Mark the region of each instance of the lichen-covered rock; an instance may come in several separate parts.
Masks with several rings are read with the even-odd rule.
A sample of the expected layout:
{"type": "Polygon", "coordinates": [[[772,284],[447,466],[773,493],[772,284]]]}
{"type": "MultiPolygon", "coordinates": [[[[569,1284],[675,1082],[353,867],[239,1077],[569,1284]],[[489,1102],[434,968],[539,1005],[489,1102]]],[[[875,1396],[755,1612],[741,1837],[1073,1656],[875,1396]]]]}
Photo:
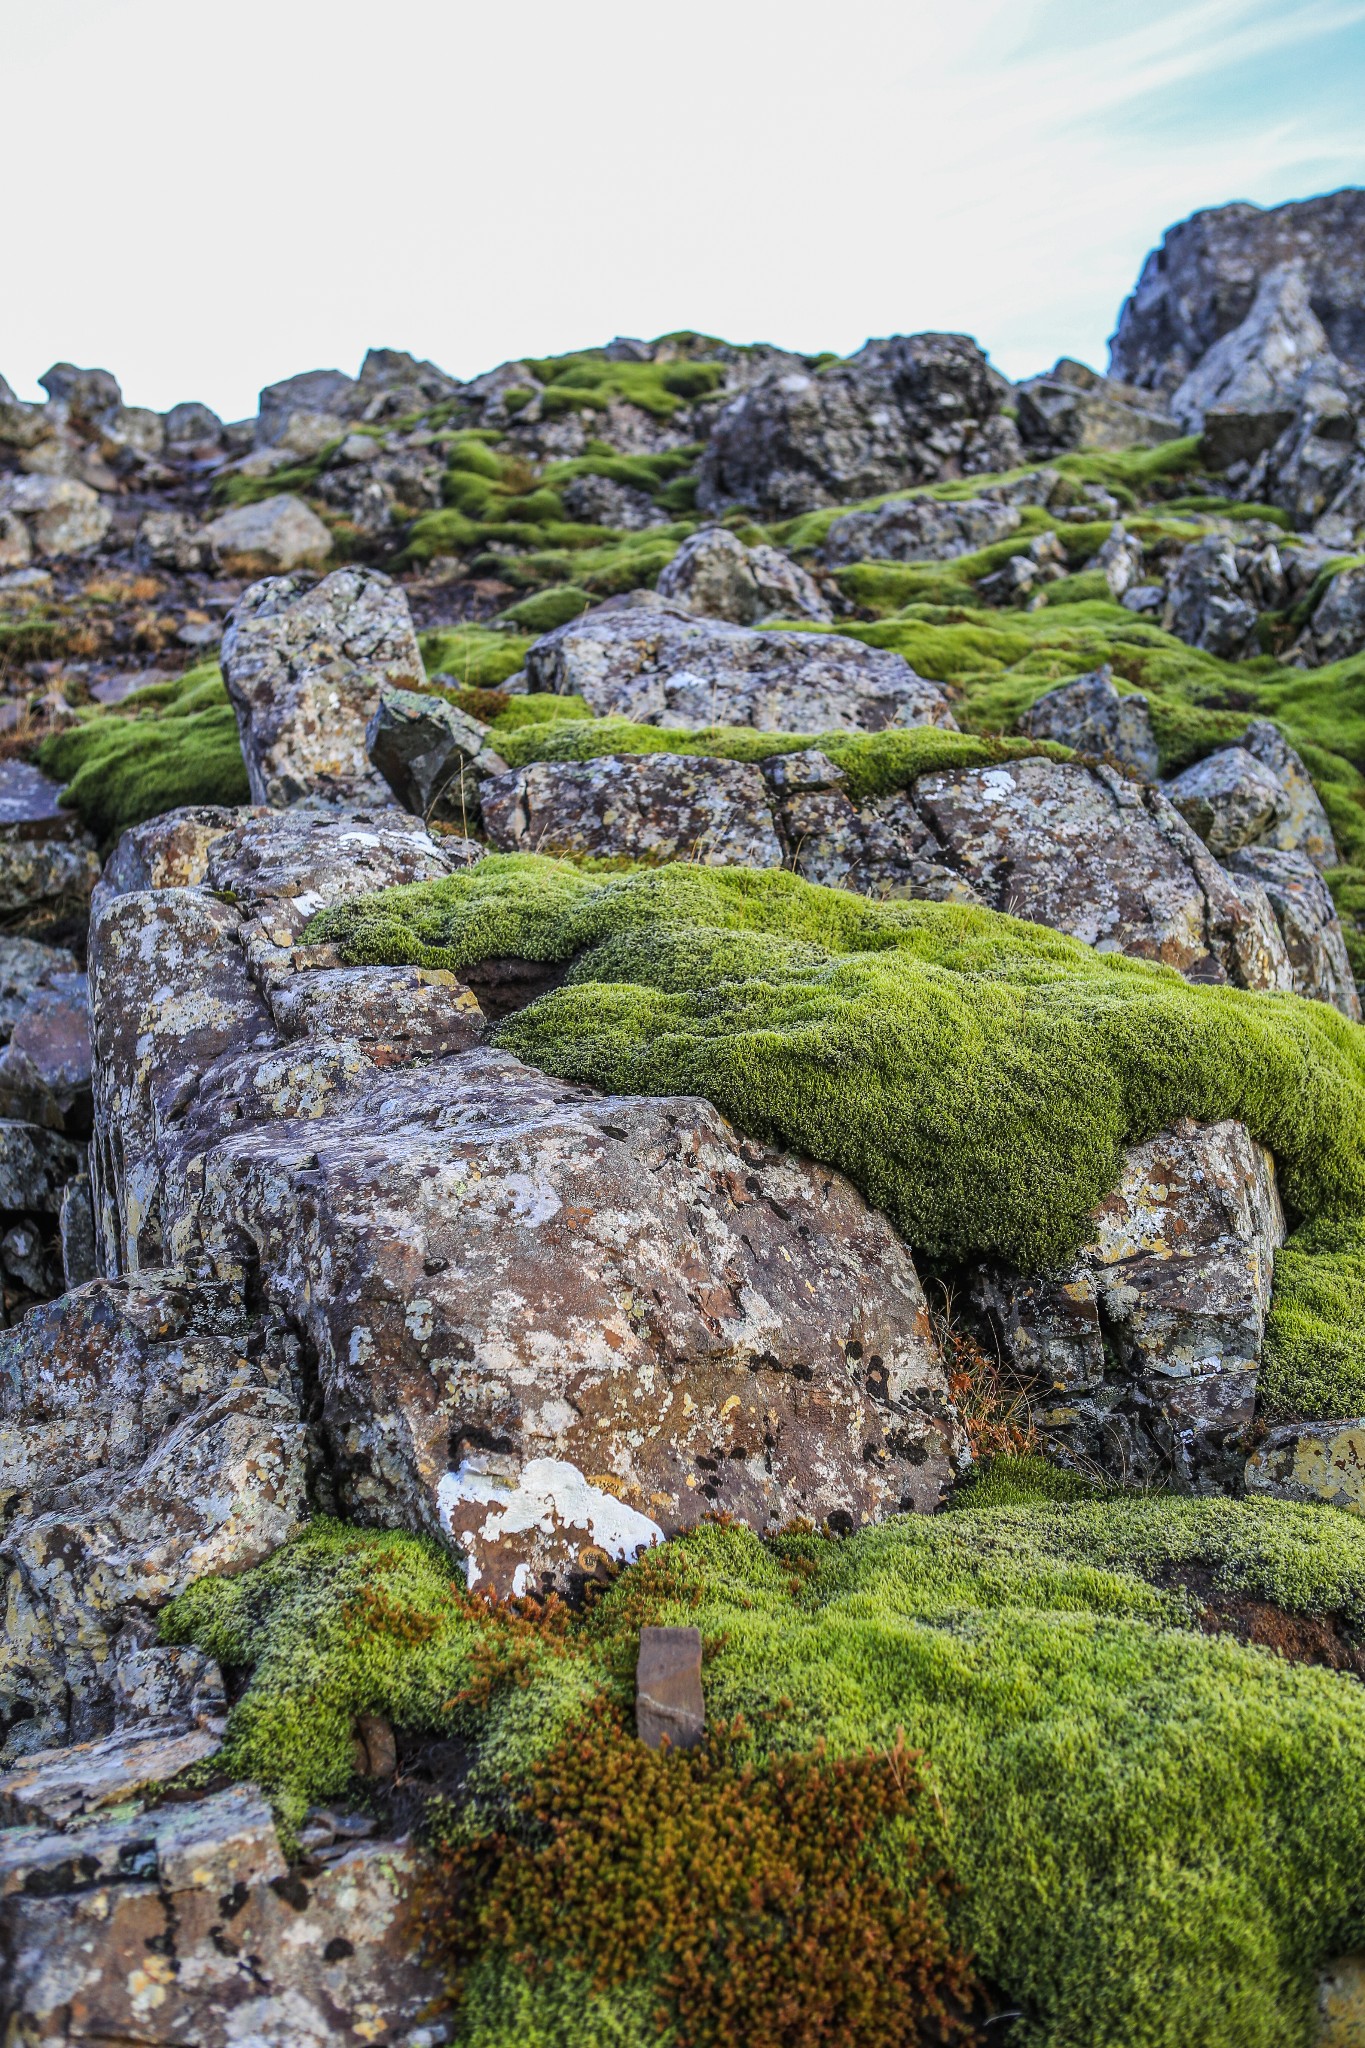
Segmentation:
{"type": "Polygon", "coordinates": [[[1354,1022],[1361,1022],[1361,1006],[1335,904],[1321,873],[1305,852],[1280,850],[1270,845],[1247,846],[1229,856],[1227,864],[1234,877],[1248,876],[1265,891],[1284,941],[1294,991],[1307,998],[1331,1003],[1354,1022]]]}
{"type": "Polygon", "coordinates": [[[1365,649],[1365,566],[1346,567],[1330,580],[1301,637],[1297,650],[1310,665],[1321,665],[1345,659],[1365,649]]]}
{"type": "Polygon", "coordinates": [[[924,776],[915,784],[915,805],[952,865],[990,907],[1066,931],[1092,945],[1164,962],[1193,980],[1233,980],[1250,987],[1275,986],[1284,951],[1269,913],[1259,920],[1160,792],[1134,784],[1111,768],[1028,759],[992,767],[924,776]]]}
{"type": "Polygon", "coordinates": [[[476,826],[480,815],[479,779],[506,774],[506,764],[488,742],[487,727],[435,694],[385,687],[366,730],[366,746],[371,762],[402,805],[420,818],[476,826]]]}
{"type": "Polygon", "coordinates": [[[1284,852],[1303,852],[1322,870],[1338,864],[1338,853],[1330,822],[1303,760],[1270,720],[1255,720],[1238,743],[1275,776],[1281,787],[1285,800],[1272,824],[1262,833],[1258,843],[1284,852]]]}
{"type": "Polygon", "coordinates": [[[0,1559],[6,1579],[7,1626],[0,1661],[0,1696],[9,1756],[105,1732],[112,1724],[116,1640],[135,1614],[147,1615],[204,1571],[241,1569],[282,1543],[307,1514],[307,1432],[300,1416],[294,1343],[280,1331],[251,1324],[231,1288],[165,1270],[123,1282],[96,1280],[29,1314],[17,1328],[0,1334],[0,1491],[8,1512],[0,1559]]]}
{"type": "Polygon", "coordinates": [[[339,800],[387,800],[366,754],[366,728],[385,685],[401,688],[422,683],[424,672],[405,595],[388,577],[366,568],[345,568],[316,583],[290,577],[270,578],[248,588],[230,615],[221,646],[224,678],[236,712],[253,801],[280,807],[312,794],[339,800]]]}
{"type": "Polygon", "coordinates": [[[268,1297],[308,1329],[343,1503],[364,1516],[445,1533],[467,1552],[471,1581],[502,1592],[551,1585],[724,1507],[765,1528],[802,1514],[862,1521],[904,1505],[932,1506],[949,1476],[955,1439],[919,1285],[907,1252],[841,1176],[737,1139],[713,1109],[700,1101],[596,1098],[544,1078],[503,1054],[481,1052],[358,1086],[314,1121],[264,1124],[225,1136],[203,1157],[197,1226],[211,1255],[249,1235],[268,1297]]]}
{"type": "Polygon", "coordinates": [[[835,634],[760,632],[719,621],[698,619],[651,596],[647,602],[607,603],[545,636],[527,653],[527,678],[532,690],[582,694],[595,714],[618,714],[640,722],[676,728],[722,722],[780,731],[881,730],[894,725],[955,725],[941,687],[918,676],[902,657],[835,634]]]}
{"type": "Polygon", "coordinates": [[[1052,451],[1114,450],[1153,445],[1173,438],[1181,431],[1164,406],[1150,394],[1096,372],[1072,358],[1061,358],[1048,375],[1027,379],[1016,388],[1019,432],[1025,443],[1052,451]]]}
{"type": "Polygon", "coordinates": [[[1185,1122],[1130,1150],[1119,1185],[1094,1213],[1095,1235],[1063,1274],[1026,1277],[983,1268],[971,1291],[1010,1367],[1035,1387],[1034,1419],[1058,1450],[1126,1479],[1161,1480],[1182,1490],[1224,1486],[1235,1480],[1245,1454],[1238,1437],[1251,1423],[1276,1249],[1286,1234],[1271,1158],[1236,1121],[1204,1126],[1185,1122]]]}
{"type": "Polygon", "coordinates": [[[715,423],[699,473],[698,503],[710,513],[736,502],[782,517],[955,474],[1007,470],[1018,460],[1018,439],[1010,423],[997,419],[1007,387],[969,336],[933,333],[869,341],[856,355],[816,371],[779,367],[723,408],[715,423]]]}
{"type": "Polygon", "coordinates": [[[1249,1495],[1327,1504],[1365,1514],[1365,1417],[1337,1421],[1288,1423],[1273,1427],[1247,1460],[1243,1479],[1249,1495]]]}
{"type": "Polygon", "coordinates": [[[778,867],[784,854],[775,830],[762,774],[754,765],[672,754],[603,756],[586,763],[538,763],[483,783],[480,793],[488,841],[495,849],[661,861],[682,858],[704,863],[778,867]]]}
{"type": "Polygon", "coordinates": [[[97,547],[109,531],[113,516],[94,488],[73,478],[40,473],[0,480],[0,509],[24,517],[38,552],[50,558],[85,553],[97,547]]]}
{"type": "Polygon", "coordinates": [[[848,776],[818,750],[806,750],[765,760],[763,767],[795,871],[814,883],[848,888],[872,897],[980,902],[970,883],[948,866],[943,848],[919,814],[909,791],[855,805],[847,794],[848,776]]]}
{"type": "Polygon", "coordinates": [[[1169,577],[1162,626],[1191,645],[1233,660],[1254,651],[1258,608],[1241,589],[1237,557],[1231,542],[1221,535],[1211,535],[1183,549],[1169,577]]]}
{"type": "Polygon", "coordinates": [[[723,526],[704,527],[687,539],[658,577],[657,594],[670,604],[695,614],[748,626],[767,618],[804,618],[827,624],[833,615],[815,580],[779,549],[766,545],[747,546],[723,526]]]}
{"type": "Polygon", "coordinates": [[[1110,669],[1107,665],[1044,694],[1018,719],[1019,730],[1035,738],[1057,741],[1084,753],[1113,761],[1150,780],[1159,772],[1159,752],[1151,724],[1147,697],[1138,691],[1120,695],[1114,686],[1110,669]]]}
{"type": "Polygon", "coordinates": [[[13,2042],[56,2048],[92,2039],[137,2042],[144,2048],[192,2048],[230,2042],[266,2048],[431,2048],[444,2037],[445,1986],[439,1970],[422,1962],[414,1896],[422,1859],[405,1841],[363,1841],[298,1872],[288,1870],[267,1804],[254,1786],[240,1784],[208,1796],[62,1830],[26,1828],[0,1838],[0,2022],[13,2042]]]}
{"type": "Polygon", "coordinates": [[[1220,858],[1267,837],[1287,815],[1288,805],[1283,785],[1271,769],[1242,746],[1221,749],[1190,766],[1164,786],[1169,799],[1214,854],[1220,858]]]}
{"type": "Polygon", "coordinates": [[[1211,407],[1265,414],[1293,404],[1309,368],[1331,354],[1326,334],[1313,308],[1304,271],[1298,263],[1278,265],[1262,279],[1251,308],[1240,324],[1217,339],[1172,394],[1171,408],[1185,432],[1199,432],[1211,407]]]}
{"type": "Polygon", "coordinates": [[[822,546],[822,558],[833,567],[862,560],[888,559],[909,562],[951,559],[1009,537],[1022,523],[1017,504],[985,498],[943,502],[928,498],[895,499],[872,510],[847,512],[832,523],[822,546]]]}
{"type": "Polygon", "coordinates": [[[326,526],[302,499],[290,493],[284,493],[246,505],[236,506],[209,522],[202,531],[202,541],[225,559],[238,558],[261,565],[272,572],[282,574],[304,566],[322,566],[331,551],[331,536],[326,526]]]}
{"type": "MultiPolygon", "coordinates": [[[[138,890],[189,887],[205,880],[209,849],[214,841],[239,827],[251,813],[229,807],[199,806],[169,811],[124,832],[110,855],[100,880],[104,893],[123,894],[138,890]]],[[[263,809],[253,815],[271,815],[263,809]]]]}

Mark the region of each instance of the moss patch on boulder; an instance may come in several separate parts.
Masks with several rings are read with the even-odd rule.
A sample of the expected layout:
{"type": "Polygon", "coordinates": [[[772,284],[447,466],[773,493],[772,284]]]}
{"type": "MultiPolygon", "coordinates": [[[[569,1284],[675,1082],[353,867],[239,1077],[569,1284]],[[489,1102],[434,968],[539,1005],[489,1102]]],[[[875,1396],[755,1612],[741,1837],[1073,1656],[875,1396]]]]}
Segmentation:
{"type": "Polygon", "coordinates": [[[43,770],[65,784],[64,798],[101,842],[110,842],[131,825],[183,805],[241,805],[251,801],[236,719],[217,665],[204,663],[176,681],[139,690],[115,706],[82,714],[76,725],[43,741],[37,756],[43,770]]]}

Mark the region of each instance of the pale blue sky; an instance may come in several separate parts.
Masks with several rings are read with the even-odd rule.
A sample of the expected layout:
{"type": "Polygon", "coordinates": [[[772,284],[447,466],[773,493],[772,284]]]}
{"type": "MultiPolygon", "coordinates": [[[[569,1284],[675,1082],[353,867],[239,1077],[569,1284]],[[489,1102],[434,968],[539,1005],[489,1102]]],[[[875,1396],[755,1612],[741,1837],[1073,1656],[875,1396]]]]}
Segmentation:
{"type": "Polygon", "coordinates": [[[466,376],[518,352],[541,354],[683,326],[810,349],[854,349],[867,335],[939,327],[971,331],[1011,376],[1071,353],[1100,366],[1120,302],[1162,229],[1197,208],[1243,197],[1266,205],[1365,179],[1365,0],[933,0],[689,0],[687,7],[452,0],[234,0],[227,8],[164,0],[48,0],[23,12],[11,1],[5,26],[6,152],[10,172],[0,370],[22,394],[56,356],[114,369],[130,402],[159,406],[198,396],[232,417],[252,411],[259,384],[310,366],[355,368],[369,343],[406,347],[466,376]]]}

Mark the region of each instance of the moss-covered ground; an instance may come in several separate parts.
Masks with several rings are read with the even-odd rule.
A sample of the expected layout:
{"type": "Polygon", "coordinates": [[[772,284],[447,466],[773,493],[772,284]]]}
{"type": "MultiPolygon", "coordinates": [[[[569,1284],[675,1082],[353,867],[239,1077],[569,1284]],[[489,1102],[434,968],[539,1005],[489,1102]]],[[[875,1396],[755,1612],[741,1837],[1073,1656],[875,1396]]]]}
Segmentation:
{"type": "Polygon", "coordinates": [[[675,865],[604,879],[538,856],[501,856],[442,882],[387,891],[319,914],[308,933],[340,945],[343,959],[461,968],[490,954],[575,962],[568,983],[504,1023],[498,1042],[547,1071],[608,1090],[643,1094],[702,1093],[751,1134],[778,1139],[846,1172],[919,1249],[947,1257],[997,1255],[1025,1268],[1058,1259],[1082,1240],[1089,1211],[1117,1179],[1124,1147],[1183,1117],[1240,1117],[1276,1157],[1286,1202],[1301,1217],[1365,1215],[1365,1034],[1321,1004],[1188,985],[1170,970],[1094,951],[1065,936],[984,910],[950,904],[878,903],[781,873],[675,865]]]}
{"type": "MultiPolygon", "coordinates": [[[[1357,1681],[1207,1632],[1209,1598],[1265,1600],[1291,1615],[1325,1616],[1357,1641],[1365,1621],[1365,1526],[1341,1513],[1271,1503],[1102,1496],[1049,1469],[1004,1462],[952,1513],[897,1519],[842,1541],[797,1531],[765,1544],[740,1526],[710,1524],[647,1555],[583,1613],[480,1606],[452,1578],[449,1556],[423,1539],[319,1525],[252,1572],[200,1582],[166,1611],[164,1638],[197,1642],[247,1677],[220,1763],[265,1785],[291,1827],[310,1801],[352,1794],[352,1725],[359,1712],[466,1744],[466,1776],[427,1816],[439,1858],[428,1922],[464,1985],[461,2040],[485,2048],[703,2041],[899,2044],[931,2039],[900,2018],[867,2032],[866,2009],[805,2032],[731,2028],[716,1980],[811,1928],[829,1896],[860,1897],[866,1943],[901,1924],[925,1995],[951,1986],[963,1947],[1014,2022],[986,2034],[1033,2048],[1308,2048],[1315,1968],[1365,1937],[1365,1694],[1357,1681]],[[629,1733],[637,1632],[644,1622],[701,1627],[710,1752],[646,1763],[629,1733]],[[706,1998],[680,2010],[669,1994],[698,1948],[707,1963],[706,1998]],[[781,1888],[794,1864],[810,1873],[802,1899],[781,1888]],[[882,1825],[862,1795],[880,1785],[882,1825]]],[[[816,2000],[820,1972],[786,1960],[816,2000]]]]}
{"type": "Polygon", "coordinates": [[[235,718],[217,664],[202,664],[174,682],[153,685],[108,708],[85,713],[75,725],[48,738],[37,751],[42,769],[65,785],[64,797],[101,842],[110,842],[131,825],[181,805],[248,803],[249,791],[235,718]]]}

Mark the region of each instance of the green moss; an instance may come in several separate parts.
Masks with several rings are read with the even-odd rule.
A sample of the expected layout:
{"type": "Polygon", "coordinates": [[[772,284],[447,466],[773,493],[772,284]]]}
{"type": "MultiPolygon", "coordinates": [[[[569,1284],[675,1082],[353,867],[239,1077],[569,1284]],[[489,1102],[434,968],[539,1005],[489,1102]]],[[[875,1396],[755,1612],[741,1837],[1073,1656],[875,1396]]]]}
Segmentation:
{"type": "Polygon", "coordinates": [[[1258,1411],[1272,1420],[1282,1417],[1324,1419],[1365,1415],[1365,1222],[1320,1220],[1296,1232],[1276,1254],[1273,1298],[1267,1326],[1265,1354],[1258,1382],[1258,1411]]]}
{"type": "MultiPolygon", "coordinates": [[[[217,1762],[234,1776],[256,1777],[295,1820],[310,1799],[347,1793],[352,1716],[384,1711],[399,1728],[459,1736],[470,1746],[469,1804],[441,1825],[457,1845],[510,1820],[567,1729],[594,1698],[627,1711],[641,1623],[698,1625],[708,1646],[704,1685],[711,1728],[741,1726],[753,1760],[892,1752],[899,1732],[923,1757],[931,1796],[917,1818],[960,1889],[948,1901],[950,1928],[1021,2017],[1017,2048],[1307,2048],[1315,1970],[1365,1937],[1365,1694],[1354,1680],[1195,1630],[1208,1603],[1250,1597],[1359,1631],[1365,1622],[1365,1526],[1338,1511],[1249,1501],[1087,1497],[1080,1483],[1017,1460],[950,1514],[896,1519],[842,1541],[795,1532],[765,1545],[742,1526],[709,1524],[646,1556],[579,1617],[479,1608],[451,1585],[449,1560],[426,1540],[319,1525],[253,1571],[196,1585],[165,1612],[163,1639],[195,1642],[249,1676],[217,1762]]],[[[461,2037],[491,2048],[519,2042],[630,2048],[648,2039],[634,1985],[597,2002],[582,1973],[523,1974],[491,1947],[467,1984],[461,2037]]],[[[542,1779],[537,1805],[553,1808],[558,1785],[542,1779]]],[[[632,1862],[613,1879],[629,1894],[632,1862]]]]}
{"type": "Polygon", "coordinates": [[[576,584],[568,583],[554,585],[507,608],[501,616],[507,622],[536,635],[543,634],[581,615],[596,602],[591,594],[576,584]]]}
{"type": "MultiPolygon", "coordinates": [[[[1358,983],[1365,983],[1365,866],[1344,864],[1327,872],[1326,877],[1341,922],[1353,973],[1358,983]]],[[[1329,809],[1329,816],[1335,817],[1341,813],[1339,806],[1329,809]]],[[[1318,780],[1317,770],[1308,762],[1316,784],[1318,780]]]]}
{"type": "Polygon", "coordinates": [[[685,406],[723,388],[726,376],[724,364],[673,360],[641,363],[609,361],[601,351],[589,350],[555,358],[525,359],[535,375],[546,387],[541,396],[541,410],[549,416],[561,412],[605,409],[612,399],[622,399],[662,420],[669,420],[685,406]]]}
{"type": "Polygon", "coordinates": [[[343,959],[460,967],[493,953],[576,962],[570,983],[506,1022],[498,1042],[547,1071],[608,1090],[641,1094],[702,1093],[753,1135],[776,1138],[846,1172],[919,1249],[957,1256],[994,1253],[1026,1268],[1059,1258],[1083,1239],[1090,1210],[1117,1180],[1123,1149],[1184,1115],[1210,1121],[1237,1115],[1275,1153],[1288,1203],[1301,1214],[1365,1212],[1365,1035],[1324,1006],[1186,984],[1171,971],[1092,950],[1044,928],[960,905],[874,903],[782,873],[672,866],[597,882],[564,862],[497,856],[448,881],[389,891],[319,914],[308,932],[341,946],[343,959]]]}
{"type": "Polygon", "coordinates": [[[536,636],[535,632],[516,634],[475,625],[429,629],[418,636],[427,675],[448,674],[464,687],[495,689],[524,666],[525,657],[536,636]]]}
{"type": "Polygon", "coordinates": [[[175,807],[206,804],[239,805],[250,801],[236,720],[216,664],[203,664],[175,682],[136,692],[116,706],[84,714],[76,725],[45,740],[38,752],[40,766],[65,785],[64,798],[103,843],[129,827],[175,807]]]}
{"type": "Polygon", "coordinates": [[[282,493],[307,495],[343,442],[337,438],[314,456],[275,470],[265,477],[252,477],[236,474],[221,479],[214,487],[214,496],[217,502],[230,508],[258,503],[282,493]]]}

